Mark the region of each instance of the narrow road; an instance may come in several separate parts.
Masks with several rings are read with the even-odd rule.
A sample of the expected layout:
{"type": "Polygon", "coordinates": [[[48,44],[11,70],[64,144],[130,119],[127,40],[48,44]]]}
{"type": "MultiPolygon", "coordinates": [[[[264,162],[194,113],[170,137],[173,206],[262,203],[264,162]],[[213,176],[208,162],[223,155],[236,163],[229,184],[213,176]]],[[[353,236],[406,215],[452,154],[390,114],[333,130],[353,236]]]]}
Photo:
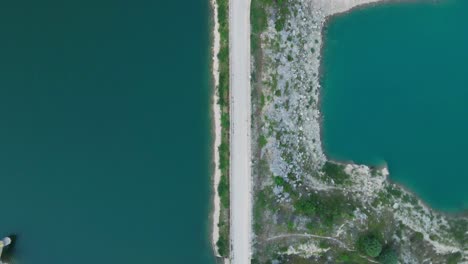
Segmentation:
{"type": "Polygon", "coordinates": [[[251,231],[252,223],[251,219],[252,205],[251,191],[252,187],[251,177],[250,132],[251,125],[250,118],[251,113],[250,86],[250,0],[229,0],[229,21],[230,33],[229,37],[230,49],[230,107],[231,127],[230,148],[231,152],[230,175],[230,207],[231,263],[236,264],[250,264],[251,256],[251,231]]]}

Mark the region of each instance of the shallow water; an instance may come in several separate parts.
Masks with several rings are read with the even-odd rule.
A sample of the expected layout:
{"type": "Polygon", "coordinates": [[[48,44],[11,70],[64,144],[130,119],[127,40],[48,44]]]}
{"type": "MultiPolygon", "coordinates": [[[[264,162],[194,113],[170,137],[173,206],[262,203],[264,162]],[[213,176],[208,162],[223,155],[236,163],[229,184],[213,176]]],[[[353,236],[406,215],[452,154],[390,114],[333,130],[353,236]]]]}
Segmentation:
{"type": "Polygon", "coordinates": [[[0,219],[0,234],[17,233],[16,255],[17,263],[49,264],[108,263],[213,263],[208,237],[210,197],[209,47],[209,2],[200,0],[179,2],[139,0],[135,1],[3,1],[0,6],[0,181],[3,213],[0,219]]]}
{"type": "Polygon", "coordinates": [[[322,99],[324,146],[326,153],[333,159],[373,165],[388,164],[392,180],[403,185],[416,193],[432,206],[445,211],[459,211],[468,208],[468,169],[466,165],[468,142],[468,18],[468,1],[460,0],[437,1],[424,1],[408,3],[383,4],[358,9],[346,14],[337,16],[329,21],[325,36],[325,47],[323,56],[322,99]]]}

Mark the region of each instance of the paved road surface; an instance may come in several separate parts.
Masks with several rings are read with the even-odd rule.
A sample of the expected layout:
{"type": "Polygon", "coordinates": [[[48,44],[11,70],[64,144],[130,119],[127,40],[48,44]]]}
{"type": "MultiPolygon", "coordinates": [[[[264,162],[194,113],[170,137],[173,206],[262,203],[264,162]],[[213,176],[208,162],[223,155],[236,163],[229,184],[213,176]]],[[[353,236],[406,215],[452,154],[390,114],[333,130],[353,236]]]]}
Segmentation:
{"type": "Polygon", "coordinates": [[[250,96],[250,0],[230,0],[230,14],[229,18],[230,34],[230,83],[231,93],[230,98],[231,130],[231,161],[230,165],[231,171],[230,179],[231,219],[231,263],[236,264],[250,264],[251,254],[251,213],[252,209],[251,200],[251,179],[250,148],[250,109],[251,105],[250,96]]]}

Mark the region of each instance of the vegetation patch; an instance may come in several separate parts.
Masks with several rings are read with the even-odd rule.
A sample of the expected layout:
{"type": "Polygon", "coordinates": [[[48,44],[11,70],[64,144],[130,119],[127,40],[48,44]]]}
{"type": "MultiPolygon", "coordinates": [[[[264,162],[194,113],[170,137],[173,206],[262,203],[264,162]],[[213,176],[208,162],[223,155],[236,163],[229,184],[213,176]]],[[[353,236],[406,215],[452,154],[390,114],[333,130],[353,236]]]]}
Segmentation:
{"type": "Polygon", "coordinates": [[[324,173],[326,179],[331,179],[336,184],[343,184],[347,182],[347,181],[350,177],[344,170],[344,165],[331,162],[327,161],[324,165],[322,169],[324,173]]]}
{"type": "Polygon", "coordinates": [[[255,55],[261,47],[261,34],[267,27],[267,22],[268,16],[267,12],[268,8],[272,5],[274,0],[251,0],[251,13],[250,17],[251,21],[251,45],[252,51],[255,55]]]}
{"type": "Polygon", "coordinates": [[[271,207],[274,202],[274,201],[272,197],[271,191],[267,189],[264,189],[256,193],[256,195],[254,199],[255,201],[253,210],[254,226],[254,231],[255,233],[259,233],[262,227],[262,222],[264,213],[270,210],[270,205],[271,207]]]}
{"type": "Polygon", "coordinates": [[[218,7],[217,11],[218,15],[217,19],[219,24],[220,42],[220,49],[217,55],[219,62],[219,71],[218,102],[221,112],[221,143],[218,148],[219,154],[219,168],[221,172],[220,182],[217,189],[220,197],[221,203],[220,220],[218,225],[220,234],[219,238],[217,242],[218,252],[222,257],[229,257],[229,196],[229,162],[230,158],[229,147],[229,129],[230,125],[229,106],[229,23],[228,18],[229,20],[229,0],[217,0],[218,7]]]}
{"type": "Polygon", "coordinates": [[[367,235],[362,237],[358,240],[358,246],[357,246],[360,252],[370,257],[374,258],[379,256],[382,251],[382,244],[375,235],[367,235]]]}
{"type": "Polygon", "coordinates": [[[267,143],[268,142],[266,137],[263,135],[262,134],[259,138],[259,144],[260,148],[263,148],[267,143]]]}
{"type": "Polygon", "coordinates": [[[336,223],[352,214],[353,210],[355,209],[354,204],[343,195],[339,193],[330,194],[320,193],[311,193],[307,196],[304,196],[298,199],[294,203],[294,208],[296,213],[308,217],[311,221],[309,226],[313,228],[321,225],[327,228],[331,228],[336,223]]]}

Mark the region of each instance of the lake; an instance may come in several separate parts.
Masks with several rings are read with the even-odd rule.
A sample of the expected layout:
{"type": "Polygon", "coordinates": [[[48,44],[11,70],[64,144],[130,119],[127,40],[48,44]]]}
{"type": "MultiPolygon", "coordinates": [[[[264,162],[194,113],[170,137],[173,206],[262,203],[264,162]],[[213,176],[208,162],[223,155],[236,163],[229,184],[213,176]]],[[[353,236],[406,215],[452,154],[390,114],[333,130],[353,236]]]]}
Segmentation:
{"type": "Polygon", "coordinates": [[[468,37],[468,1],[460,0],[439,1],[412,1],[408,3],[388,3],[365,7],[331,18],[325,30],[322,72],[322,100],[324,148],[328,156],[333,159],[377,166],[388,164],[391,179],[419,195],[426,202],[437,209],[449,212],[468,210],[468,170],[466,163],[468,144],[468,37]]]}
{"type": "Polygon", "coordinates": [[[88,1],[27,0],[1,2],[0,7],[0,180],[2,202],[1,235],[18,234],[15,250],[15,263],[52,264],[112,263],[214,263],[209,238],[209,213],[211,205],[210,164],[211,137],[210,112],[210,2],[201,0],[182,1],[88,1]]]}

